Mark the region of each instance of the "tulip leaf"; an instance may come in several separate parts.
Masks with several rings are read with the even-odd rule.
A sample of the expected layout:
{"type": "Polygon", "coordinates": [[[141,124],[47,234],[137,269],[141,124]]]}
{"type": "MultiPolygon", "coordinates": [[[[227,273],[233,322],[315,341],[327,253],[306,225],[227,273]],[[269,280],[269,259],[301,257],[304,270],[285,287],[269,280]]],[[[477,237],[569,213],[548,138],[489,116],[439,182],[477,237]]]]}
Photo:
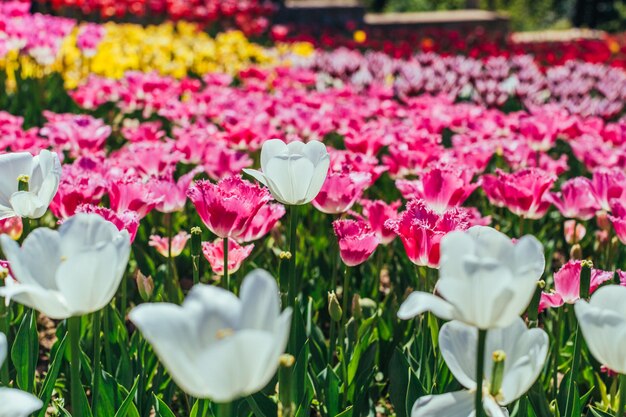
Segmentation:
{"type": "Polygon", "coordinates": [[[340,382],[339,378],[333,369],[330,365],[328,365],[325,372],[326,376],[327,391],[325,397],[326,401],[327,415],[330,416],[336,416],[339,411],[339,388],[340,382]]]}
{"type": "Polygon", "coordinates": [[[254,417],[271,417],[276,416],[278,412],[276,403],[274,402],[264,395],[259,393],[246,397],[246,400],[253,413],[254,417]]]}
{"type": "Polygon", "coordinates": [[[396,347],[391,357],[388,372],[390,381],[389,386],[390,400],[394,408],[397,417],[405,417],[408,415],[405,405],[407,394],[407,390],[409,386],[409,378],[410,366],[406,357],[400,348],[396,347]]]}
{"type": "Polygon", "coordinates": [[[16,370],[16,382],[18,387],[22,390],[29,392],[34,392],[34,384],[35,370],[39,353],[39,346],[36,321],[35,312],[31,309],[27,309],[25,314],[22,319],[11,351],[11,358],[16,370]]]}
{"type": "Polygon", "coordinates": [[[99,378],[99,383],[98,392],[93,392],[92,394],[94,411],[94,415],[99,416],[111,416],[115,414],[116,404],[116,399],[118,392],[117,384],[111,375],[103,371],[102,371],[100,375],[96,375],[95,378],[99,378]]]}
{"type": "Polygon", "coordinates": [[[133,403],[133,399],[135,396],[138,386],[139,378],[138,376],[135,380],[133,385],[130,391],[127,395],[125,399],[116,413],[114,417],[121,417],[140,416],[136,409],[133,403]],[[134,413],[133,413],[129,410],[134,410],[134,413]]]}
{"type": "Polygon", "coordinates": [[[51,354],[52,359],[49,366],[48,371],[44,380],[39,396],[44,405],[38,414],[38,417],[44,417],[46,414],[46,406],[50,401],[55,384],[57,380],[60,369],[64,361],[63,355],[66,349],[66,346],[68,339],[66,335],[62,340],[58,341],[53,348],[51,354]]]}
{"type": "Polygon", "coordinates": [[[153,394],[154,400],[155,400],[154,404],[156,415],[160,417],[176,417],[176,416],[171,410],[160,398],[153,394]]]}
{"type": "Polygon", "coordinates": [[[614,415],[608,413],[596,408],[590,407],[589,410],[591,414],[591,417],[614,417],[614,415]]]}
{"type": "Polygon", "coordinates": [[[354,407],[350,406],[340,413],[335,416],[337,417],[351,417],[353,414],[353,408],[354,407]]]}

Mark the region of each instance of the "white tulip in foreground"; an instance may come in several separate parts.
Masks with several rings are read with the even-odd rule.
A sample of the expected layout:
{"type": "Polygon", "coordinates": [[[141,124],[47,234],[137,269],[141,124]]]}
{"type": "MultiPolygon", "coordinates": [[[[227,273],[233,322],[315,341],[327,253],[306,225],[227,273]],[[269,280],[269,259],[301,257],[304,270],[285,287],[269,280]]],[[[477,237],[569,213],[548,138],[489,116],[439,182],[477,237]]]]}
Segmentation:
{"type": "MultiPolygon", "coordinates": [[[[38,398],[28,393],[19,390],[1,387],[0,388],[0,417],[25,417],[42,408],[43,404],[38,398]]],[[[2,333],[0,333],[0,367],[6,358],[8,350],[6,336],[2,333]]]]}
{"type": "Polygon", "coordinates": [[[410,319],[428,310],[444,320],[458,320],[481,329],[488,329],[508,326],[516,320],[529,304],[535,291],[536,284],[545,269],[545,260],[541,243],[534,236],[524,236],[515,243],[504,234],[490,227],[475,226],[466,231],[453,231],[441,239],[441,256],[439,278],[436,288],[438,296],[429,293],[413,292],[400,307],[398,317],[402,319],[410,319]]]}
{"type": "MultiPolygon", "coordinates": [[[[547,355],[549,340],[547,334],[541,329],[528,329],[521,318],[517,318],[507,327],[490,330],[487,335],[485,354],[484,379],[480,384],[483,391],[483,406],[490,417],[503,417],[509,415],[504,407],[521,397],[530,389],[542,370],[547,355]]],[[[474,396],[477,388],[476,377],[476,352],[478,329],[456,321],[443,324],[439,337],[440,348],[445,361],[454,376],[467,390],[437,395],[432,395],[419,398],[413,406],[412,417],[469,417],[475,415],[474,396]]]]}
{"type": "Polygon", "coordinates": [[[61,166],[57,154],[43,149],[38,156],[33,156],[27,152],[0,154],[0,219],[16,216],[36,219],[43,216],[57,191],[61,175],[61,166]],[[20,188],[19,183],[20,178],[25,184],[20,188]]]}
{"type": "Polygon", "coordinates": [[[267,140],[263,145],[261,155],[261,171],[247,169],[243,170],[268,187],[275,199],[286,205],[300,205],[308,203],[317,196],[326,178],[330,162],[330,158],[325,145],[318,141],[311,141],[305,144],[301,142],[292,142],[287,144],[279,139],[267,140]]]}
{"type": "Polygon", "coordinates": [[[609,285],[600,288],[593,294],[589,302],[578,300],[574,306],[579,325],[590,352],[599,362],[615,372],[626,375],[626,351],[624,347],[626,343],[626,296],[626,287],[615,285],[609,285]]]}
{"type": "Polygon", "coordinates": [[[5,255],[10,264],[13,276],[6,279],[4,287],[0,287],[0,296],[6,297],[7,302],[11,299],[39,311],[53,319],[62,319],[87,314],[101,309],[109,303],[117,290],[127,265],[130,252],[130,241],[128,232],[118,230],[116,226],[98,215],[81,213],[70,218],[63,223],[58,230],[39,228],[32,231],[24,241],[21,248],[7,235],[0,236],[0,242],[5,255]]]}
{"type": "Polygon", "coordinates": [[[157,355],[176,383],[188,394],[198,398],[208,398],[223,403],[257,392],[266,386],[275,374],[288,340],[291,316],[291,309],[287,309],[281,314],[278,288],[276,282],[265,270],[255,270],[246,276],[241,286],[239,299],[233,294],[221,288],[200,284],[193,287],[182,306],[166,303],[142,304],[131,311],[130,318],[154,349],[157,355]]]}

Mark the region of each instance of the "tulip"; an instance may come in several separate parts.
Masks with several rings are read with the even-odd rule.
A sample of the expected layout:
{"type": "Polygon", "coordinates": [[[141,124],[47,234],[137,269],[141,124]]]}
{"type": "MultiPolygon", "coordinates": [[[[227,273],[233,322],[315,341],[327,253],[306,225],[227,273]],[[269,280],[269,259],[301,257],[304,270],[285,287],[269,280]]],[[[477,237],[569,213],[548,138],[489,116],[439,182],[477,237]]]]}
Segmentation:
{"type": "Polygon", "coordinates": [[[29,153],[24,152],[16,153],[9,153],[0,155],[0,171],[3,179],[0,183],[0,220],[10,217],[17,216],[35,219],[43,216],[57,191],[61,175],[61,166],[57,155],[47,150],[42,150],[38,156],[33,156],[29,153]]]}
{"type": "MultiPolygon", "coordinates": [[[[25,417],[29,416],[36,411],[42,408],[43,404],[38,398],[28,393],[15,389],[0,387],[0,417],[25,417]]],[[[6,337],[3,333],[0,333],[0,368],[7,356],[8,350],[8,345],[6,337]]]]}
{"type": "Polygon", "coordinates": [[[331,173],[326,179],[320,191],[312,202],[313,206],[324,213],[331,214],[338,214],[347,212],[361,196],[366,187],[370,185],[371,177],[370,173],[356,172],[339,172],[335,173],[331,173]]]}
{"type": "Polygon", "coordinates": [[[620,168],[600,168],[593,171],[592,186],[597,200],[604,211],[611,211],[611,200],[615,199],[619,199],[626,194],[626,173],[620,168]]]}
{"type": "Polygon", "coordinates": [[[265,387],[275,374],[287,343],[292,312],[289,308],[280,314],[279,291],[275,280],[264,270],[256,270],[246,276],[241,286],[239,299],[229,292],[221,288],[199,284],[193,287],[182,306],[166,303],[142,304],[131,311],[130,318],[153,348],[160,360],[179,387],[188,394],[198,398],[208,398],[219,403],[225,403],[254,393],[265,387]]]}
{"type": "Polygon", "coordinates": [[[21,248],[9,237],[5,235],[0,236],[0,243],[10,265],[13,277],[8,277],[5,281],[6,286],[0,288],[0,295],[6,298],[7,302],[12,299],[37,310],[54,319],[64,319],[94,312],[104,307],[111,301],[122,279],[130,255],[130,242],[128,232],[124,231],[120,232],[112,223],[95,214],[84,214],[80,213],[70,218],[61,225],[58,231],[45,228],[36,229],[25,239],[21,248]]]}
{"type": "Polygon", "coordinates": [[[508,413],[505,407],[526,393],[537,379],[543,368],[548,352],[549,340],[546,332],[538,328],[528,329],[521,318],[517,317],[508,326],[488,331],[484,347],[484,357],[478,361],[476,348],[479,335],[479,330],[456,320],[443,325],[439,334],[439,344],[442,355],[452,374],[466,390],[437,395],[430,395],[419,398],[413,406],[411,417],[466,417],[478,415],[474,401],[478,385],[481,392],[482,405],[490,417],[506,417],[508,413]],[[482,362],[481,380],[477,381],[477,372],[480,366],[477,362],[482,362]]]}
{"type": "Polygon", "coordinates": [[[167,257],[175,257],[179,256],[182,252],[187,242],[192,236],[186,232],[181,231],[171,239],[171,253],[170,250],[170,245],[169,243],[170,239],[156,235],[151,235],[149,240],[148,245],[156,248],[156,249],[162,256],[167,257]]]}
{"type": "MultiPolygon", "coordinates": [[[[214,273],[221,276],[224,275],[224,243],[222,239],[217,239],[213,242],[202,242],[202,252],[206,260],[209,262],[214,273]]],[[[244,261],[251,253],[254,248],[254,244],[242,246],[230,238],[228,241],[228,275],[232,274],[238,271],[244,261]]]]}
{"type": "MultiPolygon", "coordinates": [[[[554,291],[548,293],[546,292],[542,293],[539,305],[539,312],[549,307],[559,307],[566,303],[573,304],[580,298],[581,275],[582,269],[582,261],[581,260],[570,261],[561,267],[554,275],[554,291]]],[[[605,282],[613,278],[613,272],[605,271],[591,268],[591,272],[589,292],[592,295],[598,287],[605,282]]]]}
{"type": "Polygon", "coordinates": [[[585,237],[586,233],[586,229],[584,225],[579,223],[575,220],[566,220],[564,223],[564,234],[566,242],[571,245],[575,244],[581,241],[585,237]]]}
{"type": "Polygon", "coordinates": [[[397,211],[401,203],[397,201],[388,204],[381,200],[367,200],[363,199],[359,202],[363,209],[363,215],[371,228],[377,235],[380,244],[387,245],[393,241],[396,236],[395,232],[385,225],[388,220],[394,220],[398,218],[398,213],[397,211]]]}
{"type": "Polygon", "coordinates": [[[276,225],[281,218],[285,215],[286,211],[284,206],[280,204],[266,204],[260,208],[247,227],[243,234],[240,235],[237,240],[245,243],[254,241],[260,239],[269,233],[276,225]]]}
{"type": "Polygon", "coordinates": [[[483,226],[475,226],[466,231],[454,231],[441,238],[441,256],[439,278],[436,288],[439,296],[422,292],[413,292],[401,306],[397,316],[402,319],[409,319],[429,310],[444,320],[458,320],[483,330],[508,326],[521,314],[525,311],[533,296],[537,282],[545,269],[545,261],[541,243],[532,236],[524,236],[515,243],[505,235],[492,228],[483,226]]]}
{"type": "Polygon", "coordinates": [[[614,231],[619,240],[624,244],[626,244],[626,205],[618,200],[611,200],[611,210],[612,214],[608,216],[608,218],[613,226],[614,231]]]}
{"type": "Polygon", "coordinates": [[[321,142],[312,141],[305,144],[301,142],[292,142],[286,145],[282,140],[275,139],[264,142],[261,153],[261,171],[249,169],[242,170],[267,186],[276,200],[287,205],[301,205],[309,203],[318,195],[325,181],[330,162],[330,158],[325,146],[321,142]]]}
{"type": "Polygon", "coordinates": [[[548,193],[545,198],[552,203],[561,213],[564,217],[582,220],[588,220],[594,217],[595,213],[601,208],[594,193],[591,180],[583,177],[576,177],[564,182],[561,186],[561,192],[557,193],[548,193]]]}
{"type": "Polygon", "coordinates": [[[77,207],[76,213],[94,213],[111,222],[117,227],[119,231],[126,230],[129,234],[131,243],[134,241],[137,233],[140,221],[140,218],[137,212],[131,210],[127,210],[117,213],[114,211],[105,207],[97,206],[89,204],[82,204],[77,207]]]}
{"type": "Polygon", "coordinates": [[[334,230],[339,242],[339,247],[341,259],[348,266],[356,266],[366,261],[373,253],[376,249],[379,242],[378,238],[374,232],[365,221],[351,220],[338,220],[332,223],[334,230]]]}

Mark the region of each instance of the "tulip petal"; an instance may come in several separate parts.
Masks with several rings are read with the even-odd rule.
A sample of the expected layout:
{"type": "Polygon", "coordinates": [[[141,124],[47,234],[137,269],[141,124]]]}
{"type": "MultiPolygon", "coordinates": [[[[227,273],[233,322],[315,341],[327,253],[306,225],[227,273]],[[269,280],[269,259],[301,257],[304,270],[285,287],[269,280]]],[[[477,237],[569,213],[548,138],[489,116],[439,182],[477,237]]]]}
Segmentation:
{"type": "Polygon", "coordinates": [[[5,297],[7,301],[12,300],[37,310],[41,312],[50,318],[59,320],[68,318],[72,315],[62,295],[59,291],[45,289],[38,285],[34,285],[18,283],[10,279],[6,279],[4,287],[0,287],[0,297],[5,297]]]}
{"type": "Polygon", "coordinates": [[[397,315],[401,319],[407,320],[427,311],[430,311],[442,320],[450,320],[455,318],[455,307],[443,299],[432,294],[423,292],[412,292],[402,304],[399,309],[397,315]]]}
{"type": "Polygon", "coordinates": [[[458,381],[466,388],[471,390],[476,388],[476,354],[478,333],[476,328],[467,325],[458,321],[452,321],[444,324],[441,328],[439,336],[439,341],[441,352],[449,369],[458,381]]]}
{"type": "Polygon", "coordinates": [[[8,348],[8,344],[6,336],[4,333],[0,333],[0,367],[1,367],[5,360],[7,355],[8,348]]]}
{"type": "Polygon", "coordinates": [[[243,172],[251,176],[263,185],[268,186],[268,182],[264,174],[261,172],[257,170],[244,168],[243,172]]]}
{"type": "Polygon", "coordinates": [[[30,394],[16,389],[4,388],[0,388],[0,416],[21,417],[26,417],[43,407],[42,401],[30,394]]]}
{"type": "Polygon", "coordinates": [[[519,239],[515,245],[514,252],[514,260],[516,273],[521,276],[527,276],[535,281],[539,280],[545,269],[545,258],[542,244],[533,236],[527,235],[519,239]]]}
{"type": "Polygon", "coordinates": [[[267,165],[270,160],[276,156],[288,153],[288,149],[287,145],[282,140],[276,139],[272,139],[264,142],[262,147],[261,154],[261,168],[264,174],[267,172],[267,165]]]}
{"type": "Polygon", "coordinates": [[[60,244],[60,238],[58,232],[45,228],[37,228],[30,233],[24,241],[21,250],[18,244],[6,235],[0,236],[0,243],[7,259],[9,261],[14,278],[22,284],[28,284],[42,287],[40,288],[55,290],[57,289],[55,271],[58,265],[61,261],[60,244]]]}
{"type": "Polygon", "coordinates": [[[419,398],[414,404],[411,413],[411,417],[470,417],[475,415],[474,404],[474,393],[464,390],[438,395],[430,395],[419,398]]]}
{"type": "Polygon", "coordinates": [[[294,192],[291,177],[295,171],[292,166],[292,158],[296,159],[299,157],[281,156],[277,156],[268,161],[264,174],[272,186],[270,188],[273,195],[277,191],[280,196],[280,199],[275,195],[279,201],[288,204],[294,204],[294,192]]]}
{"type": "Polygon", "coordinates": [[[312,201],[319,193],[327,177],[328,172],[330,164],[330,159],[328,155],[326,155],[316,164],[314,164],[314,172],[305,196],[305,203],[312,201]]]}
{"type": "Polygon", "coordinates": [[[452,231],[444,236],[441,240],[440,247],[441,256],[439,274],[440,280],[444,280],[450,278],[461,278],[465,276],[465,269],[463,265],[463,260],[466,254],[472,254],[476,243],[471,235],[462,231],[452,231]]]}
{"type": "Polygon", "coordinates": [[[302,152],[306,157],[309,161],[310,160],[316,168],[322,161],[329,158],[327,150],[325,145],[319,141],[314,140],[307,143],[302,150],[302,152]]]}
{"type": "Polygon", "coordinates": [[[267,271],[261,269],[257,269],[248,274],[245,278],[240,289],[240,298],[242,307],[240,329],[251,329],[264,330],[273,332],[275,327],[275,322],[280,313],[279,298],[279,290],[275,280],[267,271]]]}
{"type": "Polygon", "coordinates": [[[77,213],[62,224],[59,229],[59,233],[61,238],[61,251],[63,256],[68,258],[85,250],[85,247],[96,247],[100,245],[104,246],[120,234],[119,230],[110,222],[105,220],[100,216],[96,214],[77,213]]]}
{"type": "Polygon", "coordinates": [[[515,246],[510,239],[505,234],[500,232],[493,228],[484,226],[473,226],[466,232],[475,239],[475,255],[479,258],[494,258],[505,263],[510,263],[513,257],[515,246]]]}
{"type": "Polygon", "coordinates": [[[308,193],[313,176],[315,172],[315,167],[311,161],[303,157],[291,158],[289,166],[289,179],[292,185],[293,195],[292,200],[294,204],[304,204],[307,200],[308,193]]]}
{"type": "Polygon", "coordinates": [[[492,397],[488,396],[483,396],[483,407],[488,416],[493,417],[508,417],[509,414],[507,409],[500,406],[492,397]]]}
{"type": "Polygon", "coordinates": [[[9,200],[12,208],[18,216],[35,219],[42,217],[47,209],[47,205],[44,201],[40,199],[38,195],[32,192],[24,191],[20,191],[13,193],[9,200]]]}
{"type": "Polygon", "coordinates": [[[18,191],[18,178],[22,175],[32,175],[32,164],[33,156],[27,152],[20,152],[18,153],[8,153],[0,155],[0,172],[2,172],[2,176],[0,176],[0,203],[4,206],[10,206],[9,200],[12,195],[18,191]]]}

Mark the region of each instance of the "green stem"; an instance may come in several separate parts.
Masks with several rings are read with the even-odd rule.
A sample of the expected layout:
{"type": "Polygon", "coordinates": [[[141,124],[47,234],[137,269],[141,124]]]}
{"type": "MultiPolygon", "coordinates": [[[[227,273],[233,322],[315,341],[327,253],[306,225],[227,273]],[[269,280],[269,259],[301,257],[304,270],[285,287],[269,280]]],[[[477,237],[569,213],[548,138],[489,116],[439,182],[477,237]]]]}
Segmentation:
{"type": "Polygon", "coordinates": [[[624,408],[626,405],[626,374],[619,374],[619,396],[618,405],[615,416],[618,417],[623,417],[624,408]]]}
{"type": "Polygon", "coordinates": [[[82,410],[80,405],[81,401],[81,392],[82,388],[80,374],[80,344],[81,316],[76,317],[70,317],[67,322],[70,342],[70,366],[71,388],[71,404],[72,414],[77,415],[81,415],[82,410]]]}
{"type": "MultiPolygon", "coordinates": [[[[8,343],[10,343],[9,339],[10,321],[10,306],[6,306],[4,300],[0,300],[0,332],[6,335],[8,343]]],[[[9,384],[10,379],[9,368],[9,360],[5,360],[0,369],[0,384],[5,386],[9,384]]],[[[4,282],[0,281],[0,285],[4,282]]]]}
{"type": "Polygon", "coordinates": [[[280,366],[278,372],[279,386],[279,401],[282,408],[282,417],[288,417],[292,416],[291,384],[292,374],[293,367],[280,366]]]}
{"type": "Polygon", "coordinates": [[[228,247],[229,243],[229,239],[224,237],[223,241],[223,245],[224,261],[223,259],[224,266],[223,281],[222,281],[224,289],[229,290],[230,290],[230,278],[228,268],[228,255],[229,249],[228,247]]]}
{"type": "Polygon", "coordinates": [[[28,218],[22,218],[22,233],[20,239],[22,243],[31,231],[31,220],[28,218]]]}
{"type": "MultiPolygon", "coordinates": [[[[112,354],[110,344],[106,340],[104,345],[106,370],[113,375],[114,372],[112,368],[112,354]]],[[[105,307],[103,316],[104,326],[104,335],[102,336],[109,334],[110,328],[110,322],[111,306],[110,304],[105,307]]]]}
{"type": "MultiPolygon", "coordinates": [[[[289,305],[294,311],[294,317],[295,315],[296,303],[298,292],[298,283],[296,277],[296,267],[297,235],[298,213],[298,206],[293,205],[289,207],[290,215],[290,251],[291,257],[288,266],[288,294],[287,296],[289,305]]],[[[297,357],[298,355],[296,344],[296,319],[291,319],[291,328],[289,342],[289,353],[297,357]]]]}
{"type": "Polygon", "coordinates": [[[578,373],[582,343],[582,339],[577,321],[575,321],[574,348],[570,373],[570,378],[568,382],[567,393],[564,417],[574,417],[574,401],[576,382],[578,377],[578,373]]]}
{"type": "Polygon", "coordinates": [[[330,323],[329,342],[329,346],[327,362],[332,366],[333,358],[335,353],[336,347],[336,333],[337,323],[331,319],[330,323]]]}
{"type": "Polygon", "coordinates": [[[173,229],[173,213],[166,213],[167,228],[168,246],[167,269],[167,277],[166,277],[168,284],[169,292],[168,296],[169,296],[171,302],[174,302],[175,300],[173,280],[174,279],[172,271],[172,251],[173,229]]]}
{"type": "Polygon", "coordinates": [[[233,410],[232,403],[230,402],[228,403],[220,403],[216,404],[217,411],[216,415],[218,416],[216,417],[232,417],[233,415],[233,410]]]}
{"type": "Polygon", "coordinates": [[[485,349],[487,332],[486,330],[478,329],[477,355],[476,362],[477,363],[476,372],[476,382],[475,403],[476,417],[485,417],[485,413],[482,401],[484,370],[485,349]]]}
{"type": "Polygon", "coordinates": [[[346,267],[344,274],[344,277],[342,291],[342,309],[343,315],[342,313],[341,327],[345,327],[348,320],[349,302],[349,289],[348,291],[350,280],[350,268],[346,267]]]}
{"type": "Polygon", "coordinates": [[[101,348],[102,340],[100,336],[101,332],[101,311],[99,310],[93,314],[93,334],[94,342],[93,379],[92,384],[93,388],[92,397],[92,408],[96,411],[95,405],[97,397],[98,398],[100,378],[101,376],[101,348]]]}
{"type": "Polygon", "coordinates": [[[553,374],[553,395],[555,399],[558,392],[558,369],[560,353],[559,348],[560,344],[561,334],[562,308],[557,311],[554,327],[554,351],[553,374]]]}

